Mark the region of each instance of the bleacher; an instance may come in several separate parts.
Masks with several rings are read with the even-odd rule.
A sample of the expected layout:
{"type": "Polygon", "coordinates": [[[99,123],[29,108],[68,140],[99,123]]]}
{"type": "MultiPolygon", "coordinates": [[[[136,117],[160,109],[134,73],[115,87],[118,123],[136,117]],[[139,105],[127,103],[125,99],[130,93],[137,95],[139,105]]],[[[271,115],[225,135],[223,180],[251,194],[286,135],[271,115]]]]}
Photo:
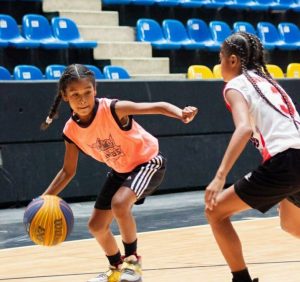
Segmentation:
{"type": "Polygon", "coordinates": [[[283,70],[283,77],[288,77],[287,68],[290,63],[299,64],[300,38],[299,20],[300,0],[102,0],[76,0],[72,1],[62,0],[1,0],[0,13],[0,65],[8,70],[11,79],[22,79],[15,75],[15,67],[22,65],[37,67],[42,72],[42,79],[53,79],[46,70],[48,66],[56,65],[65,66],[72,63],[83,63],[97,68],[98,79],[124,78],[155,79],[184,79],[189,76],[188,71],[190,66],[203,65],[212,70],[218,63],[218,54],[221,44],[227,36],[236,31],[246,31],[258,35],[265,47],[268,64],[277,66],[283,70]],[[106,66],[122,67],[122,75],[107,75],[106,66]]]}

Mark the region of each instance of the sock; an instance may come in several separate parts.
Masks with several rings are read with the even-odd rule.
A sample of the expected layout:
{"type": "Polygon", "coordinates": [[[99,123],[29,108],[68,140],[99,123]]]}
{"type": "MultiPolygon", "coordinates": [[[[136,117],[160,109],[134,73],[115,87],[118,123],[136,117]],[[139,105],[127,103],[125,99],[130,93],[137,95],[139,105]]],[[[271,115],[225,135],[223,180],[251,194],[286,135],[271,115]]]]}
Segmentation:
{"type": "Polygon", "coordinates": [[[116,253],[116,254],[111,256],[107,256],[108,260],[109,260],[109,264],[112,266],[118,267],[118,265],[122,264],[122,260],[120,252],[116,253]]]}
{"type": "Polygon", "coordinates": [[[233,277],[232,281],[235,282],[252,282],[252,280],[249,273],[247,268],[244,268],[246,269],[240,271],[234,272],[232,272],[233,277]]]}
{"type": "Polygon", "coordinates": [[[127,257],[131,255],[136,255],[137,251],[137,238],[134,242],[130,243],[125,243],[123,240],[123,243],[125,251],[125,257],[127,257]]]}

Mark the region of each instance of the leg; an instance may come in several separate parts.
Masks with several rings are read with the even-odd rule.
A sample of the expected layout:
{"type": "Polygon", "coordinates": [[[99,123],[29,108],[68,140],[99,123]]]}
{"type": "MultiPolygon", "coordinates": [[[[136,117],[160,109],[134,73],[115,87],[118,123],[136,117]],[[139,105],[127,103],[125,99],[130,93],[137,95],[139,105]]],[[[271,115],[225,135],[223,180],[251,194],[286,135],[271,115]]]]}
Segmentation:
{"type": "Polygon", "coordinates": [[[111,210],[104,210],[94,209],[94,210],[91,216],[88,224],[90,233],[94,236],[98,243],[100,244],[107,256],[111,256],[114,255],[119,252],[119,250],[117,244],[113,235],[110,229],[110,223],[111,225],[113,219],[113,215],[111,210]]]}
{"type": "Polygon", "coordinates": [[[233,185],[231,187],[225,190],[218,196],[217,201],[217,206],[211,211],[206,209],[206,214],[208,221],[211,226],[214,236],[222,253],[228,264],[232,272],[236,272],[245,269],[246,265],[243,256],[241,243],[238,236],[233,227],[230,221],[230,217],[234,214],[251,208],[238,197],[234,190],[233,185]]]}
{"type": "Polygon", "coordinates": [[[123,242],[130,243],[134,242],[137,238],[136,223],[131,211],[133,205],[137,199],[135,193],[130,189],[126,187],[121,187],[114,196],[112,200],[112,212],[118,224],[122,238],[123,242]]]}
{"type": "Polygon", "coordinates": [[[284,200],[280,202],[279,211],[281,227],[283,230],[298,238],[300,238],[300,208],[295,205],[291,202],[286,199],[284,199],[284,200]]]}

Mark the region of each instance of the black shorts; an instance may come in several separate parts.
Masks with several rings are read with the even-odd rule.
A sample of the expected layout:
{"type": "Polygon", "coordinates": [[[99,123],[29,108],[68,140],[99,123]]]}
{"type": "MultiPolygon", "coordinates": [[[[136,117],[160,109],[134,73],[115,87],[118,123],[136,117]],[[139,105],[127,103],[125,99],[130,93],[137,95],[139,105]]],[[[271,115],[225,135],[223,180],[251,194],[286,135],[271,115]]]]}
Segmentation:
{"type": "Polygon", "coordinates": [[[108,173],[106,181],[103,186],[97,198],[94,206],[96,209],[107,210],[111,210],[111,202],[114,195],[121,186],[124,186],[129,188],[136,194],[137,198],[136,204],[143,204],[146,196],[151,195],[158,188],[162,181],[164,177],[166,166],[166,159],[160,154],[149,161],[138,166],[132,171],[128,173],[119,173],[113,170],[108,173]]]}
{"type": "Polygon", "coordinates": [[[251,207],[264,213],[281,201],[286,198],[300,208],[300,149],[290,149],[277,154],[262,164],[256,169],[234,184],[235,191],[240,198],[251,207]]]}

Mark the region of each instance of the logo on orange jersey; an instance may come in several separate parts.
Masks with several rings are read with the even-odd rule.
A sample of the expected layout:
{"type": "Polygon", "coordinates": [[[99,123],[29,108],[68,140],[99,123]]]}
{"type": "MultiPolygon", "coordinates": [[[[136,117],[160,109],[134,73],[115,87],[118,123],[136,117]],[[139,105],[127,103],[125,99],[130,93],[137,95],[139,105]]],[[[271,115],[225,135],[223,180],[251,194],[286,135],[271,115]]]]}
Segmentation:
{"type": "Polygon", "coordinates": [[[122,150],[120,145],[116,145],[114,140],[110,134],[108,139],[104,139],[102,140],[99,138],[96,139],[96,142],[88,146],[101,152],[102,152],[106,160],[106,162],[114,162],[120,158],[121,157],[125,155],[123,151],[122,150]]]}

